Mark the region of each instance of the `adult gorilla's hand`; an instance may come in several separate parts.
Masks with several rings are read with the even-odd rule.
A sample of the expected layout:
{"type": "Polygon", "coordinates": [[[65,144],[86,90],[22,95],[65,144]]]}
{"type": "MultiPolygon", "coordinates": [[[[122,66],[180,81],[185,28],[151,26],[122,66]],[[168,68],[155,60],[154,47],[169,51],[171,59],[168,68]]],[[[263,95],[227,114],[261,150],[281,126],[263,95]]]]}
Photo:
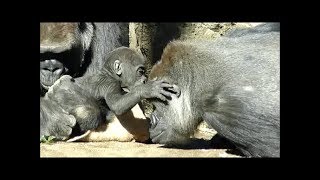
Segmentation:
{"type": "Polygon", "coordinates": [[[45,96],[46,97],[52,101],[53,101],[65,111],[69,113],[75,108],[76,108],[72,102],[77,101],[76,97],[82,97],[81,91],[83,90],[79,87],[80,86],[75,85],[74,80],[71,76],[67,75],[62,75],[48,90],[48,91],[45,96]]]}
{"type": "MultiPolygon", "coordinates": [[[[44,98],[40,98],[41,102],[41,119],[46,119],[45,124],[41,126],[41,132],[40,136],[45,135],[55,136],[57,140],[66,140],[70,136],[72,132],[72,128],[76,125],[76,118],[72,115],[71,115],[69,110],[64,107],[61,100],[64,99],[63,92],[66,91],[71,90],[72,86],[72,77],[68,75],[64,75],[57,80],[49,89],[47,93],[44,98]]],[[[69,108],[74,108],[73,106],[69,108]]]]}
{"type": "Polygon", "coordinates": [[[72,132],[72,130],[76,123],[76,120],[74,116],[69,114],[60,107],[56,102],[48,100],[47,98],[40,98],[40,119],[42,119],[40,126],[40,137],[44,136],[42,135],[49,136],[55,136],[57,140],[64,140],[68,139],[72,132]]]}

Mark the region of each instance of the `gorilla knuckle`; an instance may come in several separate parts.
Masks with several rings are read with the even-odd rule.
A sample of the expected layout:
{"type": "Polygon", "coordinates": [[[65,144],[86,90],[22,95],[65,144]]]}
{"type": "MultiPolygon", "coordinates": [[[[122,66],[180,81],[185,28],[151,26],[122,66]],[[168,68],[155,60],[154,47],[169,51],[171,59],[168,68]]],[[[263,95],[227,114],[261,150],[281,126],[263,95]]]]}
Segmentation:
{"type": "Polygon", "coordinates": [[[75,126],[77,122],[74,116],[70,115],[69,122],[71,127],[74,127],[75,126]]]}

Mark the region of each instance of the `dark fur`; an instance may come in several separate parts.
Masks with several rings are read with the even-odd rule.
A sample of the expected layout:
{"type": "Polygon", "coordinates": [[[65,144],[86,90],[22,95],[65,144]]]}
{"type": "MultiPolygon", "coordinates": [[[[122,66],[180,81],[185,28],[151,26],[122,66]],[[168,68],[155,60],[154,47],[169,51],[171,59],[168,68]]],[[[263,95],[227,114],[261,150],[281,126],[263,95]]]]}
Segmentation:
{"type": "Polygon", "coordinates": [[[263,27],[259,26],[249,30],[234,31],[228,35],[213,40],[203,41],[198,40],[180,41],[175,41],[168,44],[164,51],[160,62],[154,66],[150,74],[151,79],[157,77],[178,85],[181,89],[181,96],[173,99],[167,104],[154,100],[155,110],[151,116],[152,125],[150,129],[150,136],[153,142],[177,146],[188,145],[189,137],[202,119],[205,121],[221,135],[234,143],[244,155],[258,157],[280,157],[280,151],[280,66],[280,39],[279,24],[268,24],[263,27]]]}

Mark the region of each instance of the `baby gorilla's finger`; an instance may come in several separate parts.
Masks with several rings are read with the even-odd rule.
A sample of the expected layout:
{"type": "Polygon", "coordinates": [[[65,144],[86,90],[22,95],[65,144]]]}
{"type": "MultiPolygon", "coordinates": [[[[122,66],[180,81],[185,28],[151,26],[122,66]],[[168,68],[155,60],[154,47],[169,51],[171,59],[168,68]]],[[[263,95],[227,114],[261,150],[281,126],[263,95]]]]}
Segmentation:
{"type": "Polygon", "coordinates": [[[174,87],[170,84],[165,82],[161,82],[160,87],[163,88],[172,88],[174,87]]]}
{"type": "Polygon", "coordinates": [[[171,84],[166,80],[159,80],[160,83],[171,84]]]}
{"type": "Polygon", "coordinates": [[[160,93],[168,98],[171,98],[172,93],[168,91],[162,90],[161,89],[160,93]]]}
{"type": "Polygon", "coordinates": [[[172,88],[167,88],[168,91],[175,93],[175,94],[178,98],[181,94],[181,89],[176,85],[174,83],[172,88]]]}
{"type": "Polygon", "coordinates": [[[167,99],[164,95],[160,94],[159,93],[156,97],[161,100],[165,102],[167,101],[167,99]]]}

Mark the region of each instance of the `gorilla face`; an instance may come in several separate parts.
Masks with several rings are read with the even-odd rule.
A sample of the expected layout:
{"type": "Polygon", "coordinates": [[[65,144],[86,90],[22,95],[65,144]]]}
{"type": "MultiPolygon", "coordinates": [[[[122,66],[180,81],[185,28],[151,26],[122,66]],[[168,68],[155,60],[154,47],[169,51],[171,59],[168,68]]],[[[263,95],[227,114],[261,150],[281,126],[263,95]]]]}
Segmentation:
{"type": "Polygon", "coordinates": [[[48,89],[57,80],[64,74],[70,75],[74,77],[79,71],[84,57],[85,50],[89,49],[89,48],[93,34],[93,28],[92,24],[88,23],[40,23],[40,83],[43,88],[48,89]]]}
{"type": "MultiPolygon", "coordinates": [[[[173,139],[174,138],[183,134],[186,130],[182,128],[182,132],[179,132],[179,129],[174,128],[177,123],[176,124],[175,120],[179,119],[181,115],[179,112],[183,114],[187,113],[191,115],[191,112],[187,112],[182,106],[179,106],[181,99],[175,96],[172,96],[172,100],[171,100],[167,103],[169,104],[161,102],[157,100],[153,100],[152,103],[154,106],[154,110],[151,115],[150,118],[150,122],[151,126],[149,129],[150,137],[153,143],[168,144],[170,144],[173,139]]],[[[174,144],[179,144],[184,142],[182,142],[185,138],[181,137],[178,138],[174,144]]],[[[186,118],[188,118],[187,115],[186,118]]]]}
{"type": "Polygon", "coordinates": [[[153,143],[158,143],[163,144],[167,143],[163,141],[163,140],[167,139],[162,137],[165,136],[167,128],[168,130],[167,123],[167,118],[166,120],[164,116],[160,113],[164,111],[158,111],[158,109],[152,113],[150,117],[150,121],[151,127],[149,128],[150,138],[151,138],[153,143]]]}
{"type": "Polygon", "coordinates": [[[51,52],[41,53],[40,54],[40,82],[42,86],[46,89],[47,89],[57,80],[63,75],[66,74],[73,76],[75,76],[77,71],[79,71],[81,60],[81,54],[83,53],[79,47],[75,47],[70,50],[66,50],[62,52],[58,53],[51,52]]]}

